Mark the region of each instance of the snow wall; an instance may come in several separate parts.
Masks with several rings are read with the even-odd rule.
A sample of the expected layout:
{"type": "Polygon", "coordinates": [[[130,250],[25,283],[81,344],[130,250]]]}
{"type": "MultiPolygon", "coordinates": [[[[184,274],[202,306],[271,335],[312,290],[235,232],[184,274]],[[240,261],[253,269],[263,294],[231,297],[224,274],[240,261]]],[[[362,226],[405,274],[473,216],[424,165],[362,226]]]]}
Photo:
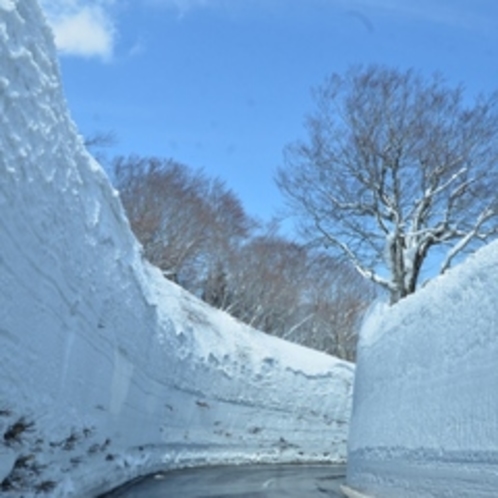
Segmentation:
{"type": "Polygon", "coordinates": [[[94,496],[134,477],[166,468],[220,463],[310,461],[344,461],[353,371],[352,364],[262,334],[211,308],[168,281],[142,259],[140,247],[132,235],[117,193],[113,190],[100,167],[85,150],[65,107],[52,35],[35,0],[0,0],[0,431],[0,482],[3,493],[26,496],[41,490],[52,496],[94,496]]]}
{"type": "Polygon", "coordinates": [[[465,498],[497,497],[498,491],[498,241],[487,246],[445,275],[436,279],[418,292],[389,309],[373,311],[363,328],[360,344],[349,443],[347,480],[350,486],[379,498],[442,497],[465,498]]]}

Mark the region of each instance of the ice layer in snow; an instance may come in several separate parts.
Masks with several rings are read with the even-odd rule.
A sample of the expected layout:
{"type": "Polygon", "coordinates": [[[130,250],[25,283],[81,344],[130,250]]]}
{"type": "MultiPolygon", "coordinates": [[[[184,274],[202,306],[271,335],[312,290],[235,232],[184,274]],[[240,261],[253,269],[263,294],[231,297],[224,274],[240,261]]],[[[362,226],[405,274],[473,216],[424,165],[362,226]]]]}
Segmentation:
{"type": "Polygon", "coordinates": [[[117,193],[113,190],[101,168],[85,150],[65,106],[52,36],[35,0],[0,0],[0,485],[7,494],[27,496],[38,491],[53,496],[93,496],[138,475],[161,469],[181,466],[256,461],[339,461],[345,459],[347,426],[351,399],[353,365],[254,331],[221,312],[213,310],[161,276],[160,272],[146,263],[131,232],[117,193]]]}
{"type": "Polygon", "coordinates": [[[393,307],[374,311],[364,326],[360,341],[348,454],[348,485],[379,498],[445,498],[481,498],[498,496],[498,241],[482,249],[462,264],[393,307]]]}

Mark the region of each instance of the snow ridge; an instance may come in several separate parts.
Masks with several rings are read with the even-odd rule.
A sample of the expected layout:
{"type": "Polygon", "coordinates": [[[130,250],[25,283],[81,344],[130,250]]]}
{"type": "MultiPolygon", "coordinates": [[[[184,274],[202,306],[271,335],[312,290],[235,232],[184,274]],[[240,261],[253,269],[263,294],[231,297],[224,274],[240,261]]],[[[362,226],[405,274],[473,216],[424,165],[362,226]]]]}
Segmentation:
{"type": "Polygon", "coordinates": [[[188,465],[257,461],[341,461],[345,459],[353,365],[264,335],[211,308],[169,282],[142,259],[140,247],[132,235],[117,193],[112,189],[102,169],[86,151],[65,106],[53,40],[36,0],[0,0],[0,209],[0,434],[0,491],[26,497],[41,491],[53,496],[94,496],[138,475],[162,469],[188,465]]]}

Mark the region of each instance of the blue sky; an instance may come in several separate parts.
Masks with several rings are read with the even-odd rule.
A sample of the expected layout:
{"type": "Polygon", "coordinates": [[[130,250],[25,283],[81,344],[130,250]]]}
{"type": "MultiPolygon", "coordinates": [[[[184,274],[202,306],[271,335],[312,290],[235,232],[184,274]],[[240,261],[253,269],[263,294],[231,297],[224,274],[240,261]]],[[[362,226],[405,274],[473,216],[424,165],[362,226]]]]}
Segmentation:
{"type": "Polygon", "coordinates": [[[274,171],[282,162],[282,150],[288,142],[305,137],[303,122],[305,114],[314,110],[310,90],[332,72],[342,72],[355,63],[380,63],[405,68],[413,67],[427,74],[440,71],[451,84],[463,83],[470,94],[498,89],[498,2],[493,0],[311,0],[41,0],[54,31],[59,50],[64,88],[72,115],[83,134],[112,131],[119,141],[110,153],[150,155],[169,157],[219,177],[239,196],[249,214],[269,219],[284,203],[273,181],[274,171]]]}

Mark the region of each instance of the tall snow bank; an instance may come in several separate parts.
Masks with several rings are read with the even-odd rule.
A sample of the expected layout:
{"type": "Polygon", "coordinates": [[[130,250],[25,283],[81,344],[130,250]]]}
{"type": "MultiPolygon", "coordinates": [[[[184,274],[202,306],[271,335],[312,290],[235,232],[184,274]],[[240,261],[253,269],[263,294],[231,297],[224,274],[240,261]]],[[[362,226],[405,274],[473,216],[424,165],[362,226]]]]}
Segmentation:
{"type": "Polygon", "coordinates": [[[353,365],[276,339],[247,328],[225,314],[213,310],[169,282],[144,261],[124,215],[117,193],[111,188],[99,165],[87,154],[67,112],[62,92],[52,37],[35,0],[0,0],[0,347],[0,491],[28,496],[30,492],[45,491],[51,496],[93,496],[138,475],[166,468],[229,462],[323,460],[344,460],[353,365]]]}
{"type": "Polygon", "coordinates": [[[360,343],[349,444],[348,467],[348,483],[355,488],[383,498],[466,497],[497,497],[498,486],[498,241],[482,249],[463,264],[390,309],[375,312],[365,325],[360,343]]]}

